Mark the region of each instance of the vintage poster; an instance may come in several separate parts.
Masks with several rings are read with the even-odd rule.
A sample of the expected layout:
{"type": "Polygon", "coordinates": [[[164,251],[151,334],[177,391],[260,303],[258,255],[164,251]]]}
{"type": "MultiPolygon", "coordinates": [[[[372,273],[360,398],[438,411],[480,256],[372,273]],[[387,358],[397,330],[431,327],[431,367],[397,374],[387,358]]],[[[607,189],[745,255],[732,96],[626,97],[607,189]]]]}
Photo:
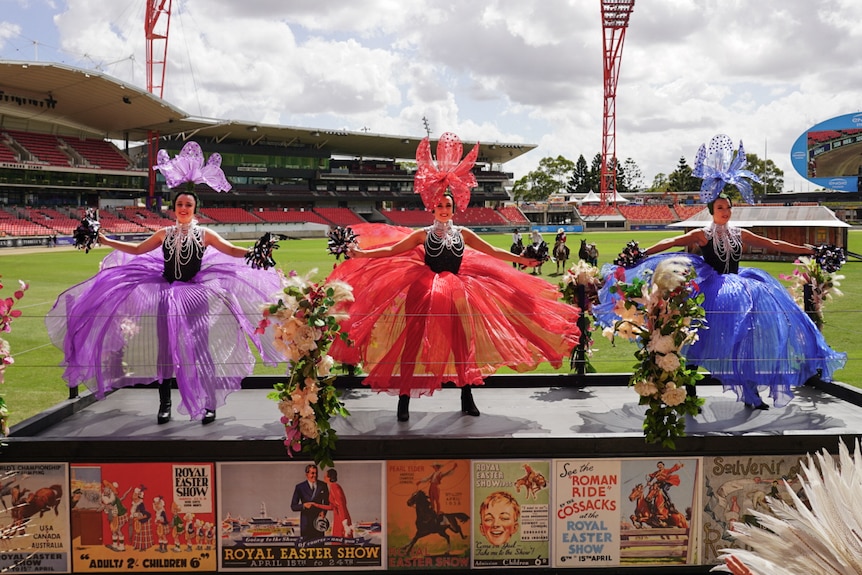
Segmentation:
{"type": "Polygon", "coordinates": [[[467,460],[445,460],[404,460],[387,462],[387,497],[388,569],[403,570],[470,569],[471,511],[471,462],[467,460]]]}
{"type": "Polygon", "coordinates": [[[378,461],[337,462],[334,467],[321,468],[310,462],[257,462],[219,463],[217,467],[219,489],[218,501],[221,512],[221,531],[219,547],[219,569],[270,572],[276,571],[345,570],[376,570],[385,568],[382,553],[385,543],[383,527],[383,463],[378,461]]]}
{"type": "Polygon", "coordinates": [[[0,463],[0,500],[2,507],[0,514],[0,535],[2,542],[0,549],[0,572],[20,573],[45,572],[65,573],[71,570],[70,558],[71,546],[68,528],[69,522],[70,497],[68,491],[68,467],[66,463],[0,463]]]}
{"type": "Polygon", "coordinates": [[[727,530],[732,523],[738,521],[756,525],[756,520],[750,511],[754,510],[764,513],[771,513],[766,501],[767,496],[790,502],[787,491],[783,484],[785,480],[799,497],[805,500],[798,478],[802,462],[807,461],[807,456],[782,455],[778,456],[725,456],[704,458],[703,525],[703,564],[717,564],[721,549],[735,547],[734,542],[727,536],[727,530]]]}
{"type": "Polygon", "coordinates": [[[216,526],[214,469],[211,463],[105,463],[71,465],[71,491],[74,504],[71,513],[71,532],[73,548],[73,568],[75,572],[111,573],[119,571],[140,572],[214,571],[216,567],[216,526]]]}
{"type": "Polygon", "coordinates": [[[554,497],[554,555],[557,567],[576,568],[618,565],[620,560],[620,524],[622,471],[620,460],[589,459],[585,460],[557,460],[553,461],[552,486],[554,497]]]}
{"type": "Polygon", "coordinates": [[[525,567],[529,568],[548,567],[550,563],[550,492],[548,479],[550,467],[550,461],[473,461],[473,539],[472,567],[477,568],[525,567]]]}
{"type": "Polygon", "coordinates": [[[691,525],[696,525],[698,504],[699,462],[697,458],[682,459],[598,459],[554,460],[552,490],[555,502],[553,527],[554,555],[557,567],[579,568],[618,565],[652,566],[695,563],[697,555],[697,536],[691,525]]]}

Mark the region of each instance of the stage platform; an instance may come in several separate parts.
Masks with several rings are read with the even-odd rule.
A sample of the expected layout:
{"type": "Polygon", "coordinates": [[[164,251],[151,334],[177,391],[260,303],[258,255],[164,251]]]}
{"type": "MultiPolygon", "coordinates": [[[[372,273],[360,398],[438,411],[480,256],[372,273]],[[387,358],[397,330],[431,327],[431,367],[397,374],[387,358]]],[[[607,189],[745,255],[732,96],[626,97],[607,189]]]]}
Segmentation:
{"type": "MultiPolygon", "coordinates": [[[[409,422],[396,422],[396,396],[374,393],[361,385],[361,378],[340,377],[338,384],[350,416],[332,421],[339,436],[335,462],[418,460],[623,460],[631,458],[700,461],[708,474],[719,458],[738,461],[776,460],[786,455],[788,460],[825,449],[835,453],[841,438],[849,445],[862,433],[862,396],[856,388],[840,383],[817,382],[797,389],[795,398],[787,407],[764,410],[750,410],[716,384],[698,385],[698,394],[706,399],[702,414],[687,421],[687,436],[678,440],[675,451],[645,443],[642,433],[643,411],[624,374],[494,376],[473,392],[481,417],[471,417],[460,413],[460,394],[456,388],[444,388],[432,397],[412,399],[409,422]]],[[[156,423],[158,395],[154,388],[120,389],[99,402],[87,393],[15,426],[2,451],[6,462],[62,461],[73,465],[151,462],[287,462],[277,404],[265,397],[279,378],[260,377],[247,379],[242,390],[231,395],[214,423],[205,426],[174,413],[173,420],[161,426],[156,423]]],[[[526,571],[540,573],[618,573],[707,574],[713,563],[651,567],[612,566],[585,569],[535,568],[526,571]]],[[[500,568],[493,572],[525,572],[523,568],[500,568]]],[[[695,523],[690,531],[705,531],[695,523]]],[[[178,392],[174,390],[174,405],[178,405],[178,392]]]]}
{"type": "MultiPolygon", "coordinates": [[[[472,393],[482,415],[474,418],[460,413],[459,390],[445,387],[433,396],[411,400],[409,422],[395,421],[397,397],[370,391],[359,383],[361,378],[343,377],[337,382],[350,417],[333,419],[339,438],[338,457],[345,459],[448,457],[561,457],[588,455],[625,457],[668,452],[662,447],[644,443],[642,430],[644,408],[638,406],[636,393],[626,385],[627,377],[619,374],[595,375],[528,375],[492,376],[472,393]]],[[[129,441],[137,444],[133,450],[141,457],[212,459],[283,458],[283,430],[275,403],[265,397],[279,378],[258,377],[245,380],[243,390],[231,395],[214,423],[206,426],[175,413],[171,422],[158,426],[155,416],[158,400],[155,388],[120,389],[99,402],[87,393],[13,427],[6,455],[33,458],[29,444],[40,443],[39,457],[58,456],[100,460],[129,456],[129,441]],[[167,442],[194,442],[193,451],[186,445],[167,442]]],[[[751,411],[709,380],[698,386],[698,394],[706,400],[702,414],[687,421],[687,436],[677,441],[676,455],[796,453],[835,447],[839,437],[862,434],[862,392],[843,383],[819,383],[797,388],[795,400],[783,408],[751,411]]],[[[178,391],[174,389],[174,405],[178,405],[178,391]]]]}

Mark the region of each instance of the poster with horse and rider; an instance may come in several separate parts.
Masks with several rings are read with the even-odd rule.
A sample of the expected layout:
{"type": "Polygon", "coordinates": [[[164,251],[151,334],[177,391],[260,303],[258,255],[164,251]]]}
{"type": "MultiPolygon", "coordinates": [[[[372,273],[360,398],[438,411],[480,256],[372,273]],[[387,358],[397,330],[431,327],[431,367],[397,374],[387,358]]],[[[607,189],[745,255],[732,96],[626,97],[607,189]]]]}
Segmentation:
{"type": "Polygon", "coordinates": [[[471,514],[471,460],[405,460],[387,462],[388,569],[404,570],[469,569],[471,537],[471,524],[474,520],[471,514]]]}
{"type": "Polygon", "coordinates": [[[633,565],[639,566],[689,564],[696,562],[699,554],[697,532],[690,526],[699,524],[699,486],[701,467],[699,458],[685,458],[649,459],[586,459],[554,460],[552,478],[554,498],[554,555],[557,567],[579,568],[594,566],[633,565]]]}

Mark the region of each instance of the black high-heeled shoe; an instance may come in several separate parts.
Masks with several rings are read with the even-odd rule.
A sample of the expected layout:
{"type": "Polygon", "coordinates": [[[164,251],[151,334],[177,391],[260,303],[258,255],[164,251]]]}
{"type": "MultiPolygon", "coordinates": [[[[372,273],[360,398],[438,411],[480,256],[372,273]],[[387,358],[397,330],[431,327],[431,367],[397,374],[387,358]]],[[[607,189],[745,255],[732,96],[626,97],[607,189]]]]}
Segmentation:
{"type": "Polygon", "coordinates": [[[476,406],[473,399],[471,387],[467,386],[461,387],[461,410],[464,414],[476,417],[480,415],[480,412],[476,406]]]}
{"type": "Polygon", "coordinates": [[[157,424],[161,425],[167,423],[171,418],[171,409],[172,405],[171,396],[171,383],[169,379],[160,383],[158,387],[160,401],[157,416],[157,424]]]}
{"type": "Polygon", "coordinates": [[[397,421],[401,422],[405,422],[409,420],[409,407],[410,395],[399,395],[397,410],[397,421]]]}
{"type": "Polygon", "coordinates": [[[216,417],[216,413],[215,410],[209,409],[205,409],[203,418],[202,419],[202,424],[205,425],[209,424],[215,421],[216,417]]]}

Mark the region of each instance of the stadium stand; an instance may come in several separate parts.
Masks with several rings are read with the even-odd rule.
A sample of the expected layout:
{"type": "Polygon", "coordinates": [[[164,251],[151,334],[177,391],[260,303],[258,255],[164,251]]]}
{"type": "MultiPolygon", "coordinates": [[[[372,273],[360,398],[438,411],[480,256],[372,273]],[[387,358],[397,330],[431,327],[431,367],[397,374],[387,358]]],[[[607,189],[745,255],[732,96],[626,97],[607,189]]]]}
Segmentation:
{"type": "Polygon", "coordinates": [[[54,209],[41,208],[39,209],[30,209],[25,212],[27,218],[32,222],[38,224],[47,228],[58,234],[71,235],[78,225],[79,221],[68,216],[54,209]]]}
{"type": "Polygon", "coordinates": [[[155,231],[163,227],[174,225],[174,220],[169,219],[144,208],[129,206],[118,208],[117,212],[119,216],[127,220],[137,223],[150,230],[155,231]]]}
{"type": "Polygon", "coordinates": [[[491,226],[506,225],[509,223],[505,218],[492,208],[484,207],[468,207],[465,212],[456,214],[453,220],[457,225],[472,226],[481,225],[491,226]]]}
{"type": "Polygon", "coordinates": [[[60,167],[70,167],[72,163],[67,155],[60,150],[59,142],[55,136],[48,134],[33,133],[14,130],[7,130],[6,133],[17,143],[33,156],[33,158],[23,160],[27,162],[42,163],[60,167]]]}
{"type": "Polygon", "coordinates": [[[676,219],[675,214],[668,205],[661,204],[657,205],[638,205],[626,204],[617,206],[618,210],[628,221],[641,223],[645,222],[654,223],[670,223],[676,219]]]}
{"type": "Polygon", "coordinates": [[[17,155],[14,150],[7,145],[4,138],[0,140],[0,162],[18,163],[19,159],[17,155]]]}
{"type": "Polygon", "coordinates": [[[67,138],[63,139],[58,138],[61,144],[65,144],[73,149],[93,167],[105,169],[118,170],[128,170],[130,167],[130,163],[114,145],[109,142],[103,140],[67,138]]]}
{"type": "Polygon", "coordinates": [[[263,209],[254,213],[263,221],[273,223],[315,223],[327,225],[331,225],[330,222],[311,210],[306,210],[290,209],[286,210],[280,209],[263,209]]]}
{"type": "Polygon", "coordinates": [[[199,212],[217,223],[259,223],[263,220],[252,213],[240,208],[202,208],[199,212]]]}
{"type": "Polygon", "coordinates": [[[51,229],[23,218],[22,218],[4,209],[0,211],[0,235],[7,236],[44,236],[54,234],[51,229]]]}
{"type": "Polygon", "coordinates": [[[348,208],[336,207],[320,207],[312,210],[333,225],[340,226],[348,226],[357,224],[366,223],[364,219],[348,208]]]}
{"type": "Polygon", "coordinates": [[[620,213],[614,205],[591,205],[583,204],[577,207],[577,210],[581,217],[592,217],[601,216],[620,215],[620,213]]]}
{"type": "Polygon", "coordinates": [[[675,204],[673,208],[679,220],[686,220],[692,217],[704,209],[706,209],[706,206],[702,204],[675,204]]]}
{"type": "Polygon", "coordinates": [[[411,210],[380,210],[380,213],[389,220],[392,224],[407,227],[422,227],[430,225],[434,219],[431,213],[422,209],[413,209],[411,210]]]}
{"type": "Polygon", "coordinates": [[[519,208],[512,206],[498,208],[498,211],[508,222],[521,225],[528,225],[532,222],[521,212],[519,208]]]}
{"type": "MultiPolygon", "coordinates": [[[[119,233],[123,234],[134,233],[148,233],[152,231],[142,225],[118,216],[110,211],[105,209],[99,211],[98,218],[102,229],[108,233],[119,233]]],[[[85,214],[82,208],[81,217],[85,214]]]]}

